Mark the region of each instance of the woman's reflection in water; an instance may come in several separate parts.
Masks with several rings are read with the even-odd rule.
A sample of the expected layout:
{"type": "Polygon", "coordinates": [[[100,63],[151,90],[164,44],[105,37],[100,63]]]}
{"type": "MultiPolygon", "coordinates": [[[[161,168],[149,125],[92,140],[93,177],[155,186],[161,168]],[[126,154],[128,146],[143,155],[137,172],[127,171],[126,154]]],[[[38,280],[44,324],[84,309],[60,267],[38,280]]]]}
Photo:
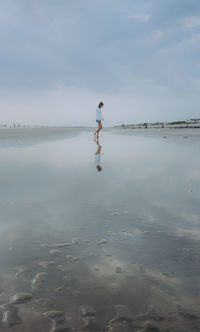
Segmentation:
{"type": "Polygon", "coordinates": [[[97,150],[95,154],[95,164],[98,171],[100,172],[102,171],[101,160],[101,150],[102,148],[100,144],[99,143],[99,139],[97,136],[94,140],[97,145],[97,150]]]}

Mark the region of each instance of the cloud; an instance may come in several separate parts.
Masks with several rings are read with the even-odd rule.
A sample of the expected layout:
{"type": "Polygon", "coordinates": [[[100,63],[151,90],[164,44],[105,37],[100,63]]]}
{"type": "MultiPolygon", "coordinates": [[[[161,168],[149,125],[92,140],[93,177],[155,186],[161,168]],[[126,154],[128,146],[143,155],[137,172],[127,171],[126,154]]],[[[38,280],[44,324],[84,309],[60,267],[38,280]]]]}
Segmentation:
{"type": "Polygon", "coordinates": [[[196,15],[198,16],[189,16],[182,19],[181,21],[185,28],[191,29],[200,28],[200,15],[196,15]]]}
{"type": "Polygon", "coordinates": [[[130,19],[136,20],[140,22],[141,23],[148,23],[150,20],[150,15],[148,14],[138,14],[137,13],[130,15],[129,18],[130,19]]]}
{"type": "MultiPolygon", "coordinates": [[[[101,1],[91,0],[71,2],[62,0],[58,2],[53,0],[31,1],[20,0],[18,1],[10,0],[2,3],[0,18],[0,37],[1,43],[0,66],[0,94],[4,96],[1,102],[8,111],[2,117],[6,121],[10,121],[17,114],[27,120],[42,121],[45,117],[50,124],[52,118],[48,115],[48,100],[52,100],[52,93],[57,95],[55,104],[64,110],[66,106],[64,91],[70,100],[71,109],[77,109],[77,98],[87,99],[86,103],[95,109],[98,99],[106,99],[113,102],[108,102],[113,120],[127,122],[132,118],[132,122],[147,118],[152,121],[156,118],[175,119],[194,116],[199,108],[198,90],[195,83],[199,76],[199,34],[198,29],[200,10],[195,1],[177,0],[170,0],[161,4],[154,0],[148,3],[143,0],[127,1],[125,6],[122,0],[101,1]],[[35,104],[42,111],[33,113],[32,109],[35,104]],[[131,105],[135,106],[136,114],[132,117],[131,105]],[[28,111],[20,113],[26,103],[28,111]],[[16,102],[13,108],[12,100],[16,102]],[[85,92],[87,97],[82,97],[85,92]]],[[[74,117],[73,112],[67,118],[64,111],[60,113],[60,121],[76,122],[78,118],[83,125],[81,103],[78,107],[78,117],[74,117]]]]}

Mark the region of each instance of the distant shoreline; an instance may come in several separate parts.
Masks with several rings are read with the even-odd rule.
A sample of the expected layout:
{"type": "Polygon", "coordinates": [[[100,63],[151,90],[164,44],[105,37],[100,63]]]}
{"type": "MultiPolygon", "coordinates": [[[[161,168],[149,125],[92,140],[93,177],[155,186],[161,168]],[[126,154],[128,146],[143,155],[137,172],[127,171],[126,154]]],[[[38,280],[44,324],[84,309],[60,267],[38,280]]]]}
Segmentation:
{"type": "Polygon", "coordinates": [[[137,129],[135,130],[140,129],[138,130],[145,129],[145,130],[152,129],[177,129],[175,130],[180,129],[200,129],[200,125],[198,126],[168,126],[148,126],[148,124],[145,128],[145,126],[132,126],[126,125],[128,126],[116,126],[113,128],[118,129],[125,129],[123,130],[132,129],[137,129]]]}

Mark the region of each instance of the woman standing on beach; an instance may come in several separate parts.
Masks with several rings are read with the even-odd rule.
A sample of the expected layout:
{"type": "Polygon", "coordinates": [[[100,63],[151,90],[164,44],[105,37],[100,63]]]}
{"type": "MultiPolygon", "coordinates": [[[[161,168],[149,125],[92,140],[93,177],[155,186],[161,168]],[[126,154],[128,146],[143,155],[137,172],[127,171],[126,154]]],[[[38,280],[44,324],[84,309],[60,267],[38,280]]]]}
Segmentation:
{"type": "Polygon", "coordinates": [[[102,116],[102,112],[101,109],[104,105],[104,103],[102,102],[100,102],[98,107],[96,111],[96,121],[98,124],[98,128],[94,134],[94,136],[98,135],[96,136],[99,137],[99,133],[102,128],[102,120],[104,120],[102,116]]]}

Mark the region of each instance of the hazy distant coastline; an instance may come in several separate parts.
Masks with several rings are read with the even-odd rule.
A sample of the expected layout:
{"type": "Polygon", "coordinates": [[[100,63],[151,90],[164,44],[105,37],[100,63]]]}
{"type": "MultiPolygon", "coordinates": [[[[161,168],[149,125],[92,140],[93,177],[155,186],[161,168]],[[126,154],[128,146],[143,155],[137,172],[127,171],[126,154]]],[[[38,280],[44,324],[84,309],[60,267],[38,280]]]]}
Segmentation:
{"type": "Polygon", "coordinates": [[[150,123],[146,122],[135,124],[124,124],[117,126],[115,126],[115,128],[126,129],[144,129],[142,128],[148,129],[146,128],[155,129],[159,129],[163,128],[172,129],[184,129],[189,128],[191,129],[196,128],[200,128],[200,119],[196,118],[197,119],[192,119],[188,120],[171,122],[160,122],[150,123]]]}

